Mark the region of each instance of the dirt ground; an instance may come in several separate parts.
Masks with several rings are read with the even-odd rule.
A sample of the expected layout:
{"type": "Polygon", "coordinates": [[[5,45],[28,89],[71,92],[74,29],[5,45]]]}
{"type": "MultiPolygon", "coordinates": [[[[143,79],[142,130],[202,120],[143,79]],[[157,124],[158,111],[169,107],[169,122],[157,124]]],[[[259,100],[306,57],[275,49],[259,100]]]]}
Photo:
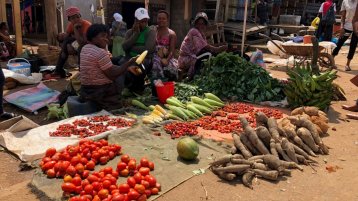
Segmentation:
{"type": "MultiPolygon", "coordinates": [[[[175,188],[158,198],[159,201],[168,201],[185,200],[189,201],[208,200],[218,201],[229,200],[255,200],[276,201],[280,200],[285,201],[314,200],[327,201],[340,200],[351,201],[358,200],[358,192],[356,186],[358,182],[358,159],[356,156],[358,152],[358,124],[356,120],[347,120],[345,114],[348,113],[340,108],[344,104],[352,105],[358,97],[358,88],[353,85],[349,81],[353,76],[358,74],[358,59],[353,59],[351,66],[353,70],[350,72],[343,71],[347,51],[347,47],[343,47],[342,54],[336,57],[336,63],[339,68],[339,74],[338,83],[346,90],[347,101],[334,102],[328,112],[331,128],[329,131],[329,136],[323,139],[325,143],[331,148],[329,155],[323,156],[318,156],[319,166],[314,170],[309,167],[304,167],[304,172],[294,171],[291,177],[274,183],[262,180],[254,180],[254,191],[245,187],[239,182],[234,182],[230,183],[224,182],[219,179],[209,171],[202,175],[194,177],[175,188]],[[325,168],[329,165],[338,166],[337,171],[329,173],[325,168]]],[[[33,174],[33,170],[27,171],[20,171],[19,167],[20,161],[11,155],[3,151],[0,151],[0,201],[20,201],[24,200],[29,201],[44,200],[44,198],[31,192],[31,190],[28,186],[33,174]]],[[[34,121],[42,125],[51,122],[44,120],[47,110],[41,110],[38,115],[30,114],[5,103],[5,110],[14,112],[25,115],[34,121]]],[[[59,82],[47,82],[46,84],[50,87],[61,91],[66,85],[66,81],[63,80],[59,82]]],[[[286,77],[285,73],[278,68],[271,71],[274,77],[286,77]]]]}

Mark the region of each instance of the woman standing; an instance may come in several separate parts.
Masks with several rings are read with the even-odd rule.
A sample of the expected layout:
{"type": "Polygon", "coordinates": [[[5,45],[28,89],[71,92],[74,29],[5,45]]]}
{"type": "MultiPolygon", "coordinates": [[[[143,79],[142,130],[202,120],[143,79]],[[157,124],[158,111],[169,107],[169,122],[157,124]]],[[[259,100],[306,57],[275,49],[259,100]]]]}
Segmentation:
{"type": "Polygon", "coordinates": [[[172,30],[168,28],[169,13],[163,10],[158,11],[157,19],[158,27],[157,25],[156,44],[156,53],[153,58],[153,64],[152,73],[154,78],[162,78],[166,77],[170,81],[176,80],[178,77],[178,61],[174,58],[174,54],[176,43],[177,38],[176,33],[172,30]]]}
{"type": "Polygon", "coordinates": [[[319,17],[321,18],[320,23],[317,30],[316,35],[317,39],[322,39],[322,41],[331,41],[333,33],[333,26],[335,24],[324,19],[328,19],[332,17],[334,18],[335,17],[336,7],[335,2],[334,4],[332,0],[326,0],[325,2],[321,4],[319,11],[319,17]],[[329,12],[332,6],[333,7],[334,13],[329,12]]]}
{"type": "Polygon", "coordinates": [[[194,26],[192,29],[191,28],[183,41],[180,48],[180,54],[178,60],[179,67],[184,75],[187,73],[189,80],[193,79],[195,74],[198,74],[200,70],[201,64],[200,56],[206,53],[213,54],[217,54],[221,52],[226,51],[228,47],[227,45],[220,46],[218,47],[210,45],[207,41],[205,35],[206,29],[209,23],[207,15],[203,12],[199,12],[196,16],[193,22],[194,26]]]}
{"type": "Polygon", "coordinates": [[[123,17],[119,13],[115,13],[113,16],[115,20],[112,24],[111,35],[112,37],[113,35],[113,46],[112,53],[113,57],[121,56],[125,56],[125,53],[123,49],[122,44],[124,40],[125,35],[127,31],[127,24],[123,21],[123,17]]]}
{"type": "Polygon", "coordinates": [[[347,60],[345,68],[345,71],[349,71],[351,70],[350,65],[350,63],[354,56],[358,41],[358,36],[357,38],[356,34],[352,34],[353,32],[353,27],[352,23],[355,12],[357,5],[358,0],[343,0],[341,8],[341,30],[337,46],[333,51],[332,54],[334,56],[338,55],[339,52],[341,48],[344,44],[347,39],[352,35],[349,50],[349,52],[347,56],[347,60]]]}

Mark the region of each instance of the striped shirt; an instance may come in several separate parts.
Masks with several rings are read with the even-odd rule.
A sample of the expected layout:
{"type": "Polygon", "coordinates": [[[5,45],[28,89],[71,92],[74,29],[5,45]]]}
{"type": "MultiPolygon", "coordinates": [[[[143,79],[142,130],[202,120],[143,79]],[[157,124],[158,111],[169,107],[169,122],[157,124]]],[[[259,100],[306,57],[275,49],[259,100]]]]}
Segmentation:
{"type": "Polygon", "coordinates": [[[86,44],[81,51],[80,58],[80,80],[82,85],[102,85],[112,83],[112,79],[111,81],[104,73],[104,71],[112,67],[113,65],[110,59],[110,57],[107,51],[92,44],[86,44]]]}

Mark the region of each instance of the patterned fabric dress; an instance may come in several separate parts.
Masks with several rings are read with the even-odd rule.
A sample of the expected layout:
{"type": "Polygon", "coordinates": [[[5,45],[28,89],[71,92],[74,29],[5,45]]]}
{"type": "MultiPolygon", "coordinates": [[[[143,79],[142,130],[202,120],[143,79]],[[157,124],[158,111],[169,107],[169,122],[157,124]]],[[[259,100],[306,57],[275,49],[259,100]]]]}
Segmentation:
{"type": "Polygon", "coordinates": [[[168,34],[159,38],[157,35],[156,42],[156,53],[154,56],[153,61],[152,76],[155,78],[162,78],[166,77],[170,80],[176,80],[178,77],[178,62],[173,56],[167,61],[168,65],[163,67],[161,59],[166,59],[169,54],[170,44],[170,35],[168,34]]]}

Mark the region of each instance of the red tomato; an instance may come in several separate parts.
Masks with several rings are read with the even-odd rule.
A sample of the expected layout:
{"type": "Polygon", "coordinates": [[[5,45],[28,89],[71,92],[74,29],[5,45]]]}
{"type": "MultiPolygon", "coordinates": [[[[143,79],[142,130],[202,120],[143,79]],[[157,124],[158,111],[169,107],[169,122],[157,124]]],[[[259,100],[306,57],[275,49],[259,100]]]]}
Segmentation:
{"type": "Polygon", "coordinates": [[[82,174],[85,169],[84,165],[80,163],[78,163],[75,167],[76,170],[78,174],[82,174]]]}
{"type": "Polygon", "coordinates": [[[100,142],[102,146],[108,146],[108,141],[104,139],[102,139],[98,141],[100,142]]]}
{"type": "Polygon", "coordinates": [[[129,192],[130,188],[130,186],[126,183],[122,184],[121,183],[118,187],[120,193],[123,194],[127,194],[129,192]]]}
{"type": "Polygon", "coordinates": [[[90,162],[89,160],[85,166],[85,169],[90,170],[94,170],[95,166],[95,165],[94,161],[90,160],[90,162]]]}
{"type": "Polygon", "coordinates": [[[128,195],[128,199],[131,200],[137,200],[135,199],[139,198],[140,194],[135,190],[130,191],[127,195],[128,195]]]}
{"type": "Polygon", "coordinates": [[[151,190],[150,189],[146,189],[145,192],[145,193],[147,196],[148,199],[151,195],[151,190]]]}
{"type": "Polygon", "coordinates": [[[92,200],[93,201],[101,201],[101,198],[97,195],[95,195],[92,200]]]}
{"type": "Polygon", "coordinates": [[[86,178],[90,175],[90,171],[88,170],[84,170],[81,176],[81,178],[85,179],[86,178]]]}
{"type": "Polygon", "coordinates": [[[125,169],[121,171],[120,172],[119,174],[123,177],[127,177],[129,174],[129,170],[127,169],[125,169]]]}
{"type": "Polygon", "coordinates": [[[111,173],[114,178],[118,179],[119,173],[117,171],[113,170],[112,173],[111,173]]]}
{"type": "Polygon", "coordinates": [[[50,161],[51,161],[53,160],[49,157],[45,157],[41,159],[43,160],[42,161],[44,164],[50,161]]]}
{"type": "Polygon", "coordinates": [[[115,190],[117,190],[119,194],[119,191],[117,187],[117,186],[112,184],[112,186],[111,184],[109,188],[108,188],[112,195],[114,193],[111,193],[115,190]]]}
{"type": "Polygon", "coordinates": [[[53,161],[59,161],[60,159],[60,152],[59,154],[58,152],[54,154],[51,158],[53,161]]]}
{"type": "Polygon", "coordinates": [[[103,200],[104,199],[108,197],[109,193],[110,192],[106,189],[101,189],[98,193],[99,198],[103,200]]]}
{"type": "Polygon", "coordinates": [[[87,178],[90,183],[97,182],[99,181],[99,178],[97,176],[93,175],[89,175],[87,178]]]}
{"type": "Polygon", "coordinates": [[[70,193],[75,192],[76,188],[76,187],[73,183],[67,182],[66,182],[62,184],[61,187],[64,192],[66,192],[70,193]]]}
{"type": "Polygon", "coordinates": [[[83,189],[82,190],[82,186],[76,186],[75,191],[77,194],[81,194],[80,193],[83,189]]]}
{"type": "Polygon", "coordinates": [[[128,185],[133,188],[134,188],[135,184],[136,184],[136,180],[132,177],[129,177],[127,180],[128,185]]]}
{"type": "Polygon", "coordinates": [[[111,174],[113,170],[112,167],[106,167],[103,169],[105,174],[111,174]]]}
{"type": "Polygon", "coordinates": [[[149,183],[150,187],[155,187],[157,182],[156,183],[156,179],[151,175],[146,175],[145,178],[145,180],[149,183]]]}
{"type": "Polygon", "coordinates": [[[139,199],[138,197],[136,201],[146,201],[147,199],[147,198],[146,194],[141,194],[143,195],[140,195],[139,199]]]}
{"type": "Polygon", "coordinates": [[[135,170],[136,168],[136,161],[132,159],[128,162],[128,169],[131,170],[135,170]]]}
{"type": "Polygon", "coordinates": [[[86,157],[82,157],[80,160],[80,164],[81,162],[84,166],[85,165],[88,163],[88,159],[86,157]]]}
{"type": "Polygon", "coordinates": [[[70,165],[66,170],[66,174],[67,174],[73,177],[76,173],[76,170],[74,166],[70,165]]]}
{"type": "Polygon", "coordinates": [[[109,160],[108,156],[102,156],[102,158],[101,156],[99,160],[101,165],[103,165],[107,164],[108,160],[109,160]]]}
{"type": "Polygon", "coordinates": [[[57,162],[55,161],[50,161],[46,163],[42,166],[42,170],[45,172],[49,169],[55,168],[54,167],[57,162]]]}
{"type": "Polygon", "coordinates": [[[71,165],[76,166],[79,162],[80,164],[80,158],[81,160],[80,156],[74,156],[73,158],[72,156],[70,163],[71,161],[71,165]]]}
{"type": "Polygon", "coordinates": [[[116,155],[113,151],[109,151],[108,155],[110,160],[113,159],[116,155]]]}
{"type": "Polygon", "coordinates": [[[159,189],[155,187],[151,189],[151,194],[153,195],[157,195],[159,191],[159,189]]]}
{"type": "Polygon", "coordinates": [[[66,161],[70,161],[71,160],[71,156],[66,152],[64,152],[59,155],[59,160],[66,161]]]}
{"type": "Polygon", "coordinates": [[[70,162],[68,161],[60,161],[59,164],[60,162],[59,167],[59,171],[64,172],[66,172],[67,168],[70,166],[70,162]]]}
{"type": "Polygon", "coordinates": [[[142,179],[142,174],[138,172],[139,173],[134,174],[133,178],[134,178],[137,184],[140,184],[142,179]]]}
{"type": "Polygon", "coordinates": [[[76,176],[77,177],[72,178],[72,181],[71,181],[74,185],[79,186],[81,185],[82,179],[81,178],[76,176]]]}
{"type": "Polygon", "coordinates": [[[160,192],[161,190],[161,185],[158,183],[156,183],[155,186],[160,192]]]}
{"type": "Polygon", "coordinates": [[[141,184],[136,184],[134,188],[138,193],[143,194],[145,193],[145,186],[141,184]]]}
{"type": "Polygon", "coordinates": [[[150,173],[150,169],[147,167],[142,167],[139,169],[139,173],[141,173],[141,175],[145,176],[149,174],[150,173]]]}
{"type": "Polygon", "coordinates": [[[112,200],[113,201],[125,201],[125,196],[122,194],[115,194],[117,195],[113,195],[112,200]]]}
{"type": "Polygon", "coordinates": [[[145,158],[145,157],[140,160],[141,167],[148,167],[149,166],[149,162],[147,158],[145,158]]]}
{"type": "Polygon", "coordinates": [[[102,189],[102,184],[98,182],[93,182],[92,185],[95,191],[97,191],[97,192],[102,189]]]}
{"type": "Polygon", "coordinates": [[[152,162],[150,162],[149,161],[148,166],[152,172],[154,169],[154,163],[152,162]]]}
{"type": "Polygon", "coordinates": [[[109,189],[109,188],[111,185],[111,181],[107,180],[105,180],[102,182],[103,188],[108,189],[109,189]]]}
{"type": "Polygon", "coordinates": [[[50,148],[46,150],[45,156],[47,157],[51,157],[56,154],[56,149],[54,148],[50,148]]]}
{"type": "Polygon", "coordinates": [[[81,184],[83,188],[86,188],[84,187],[90,184],[90,182],[86,179],[82,180],[82,183],[81,184]]]}
{"type": "Polygon", "coordinates": [[[141,183],[145,188],[145,189],[149,189],[150,185],[148,181],[144,180],[142,180],[141,183]]]}
{"type": "Polygon", "coordinates": [[[72,184],[72,176],[68,175],[66,175],[67,176],[64,176],[63,180],[66,184],[66,182],[71,182],[72,184]]]}
{"type": "Polygon", "coordinates": [[[79,201],[88,201],[88,200],[87,196],[83,195],[82,195],[79,197],[79,201]]]}
{"type": "Polygon", "coordinates": [[[119,172],[127,168],[127,164],[123,162],[119,162],[117,165],[117,171],[119,172]]]}
{"type": "Polygon", "coordinates": [[[129,155],[125,154],[121,156],[121,161],[125,163],[128,163],[130,159],[129,155]]]}
{"type": "Polygon", "coordinates": [[[72,146],[68,149],[67,149],[70,156],[76,156],[77,155],[79,151],[79,147],[77,146],[72,146]]]}
{"type": "Polygon", "coordinates": [[[55,173],[54,169],[49,169],[49,171],[48,169],[46,173],[48,178],[54,178],[56,175],[56,171],[55,173]]]}
{"type": "Polygon", "coordinates": [[[89,184],[85,186],[84,189],[85,193],[88,194],[92,194],[93,193],[93,189],[94,189],[92,185],[90,184],[89,184]]]}
{"type": "Polygon", "coordinates": [[[101,156],[100,155],[97,151],[93,151],[91,155],[92,155],[92,158],[98,161],[101,156]]]}

